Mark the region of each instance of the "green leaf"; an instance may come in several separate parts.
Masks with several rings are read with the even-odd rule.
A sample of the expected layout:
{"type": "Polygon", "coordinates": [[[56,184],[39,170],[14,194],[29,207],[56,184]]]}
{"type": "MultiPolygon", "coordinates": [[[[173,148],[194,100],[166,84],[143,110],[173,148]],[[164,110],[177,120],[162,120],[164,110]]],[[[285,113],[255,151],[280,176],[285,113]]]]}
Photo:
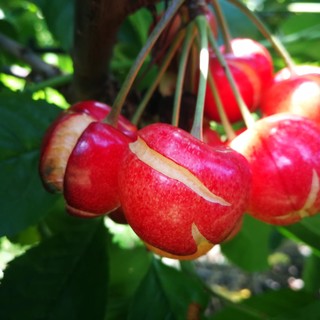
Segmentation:
{"type": "Polygon", "coordinates": [[[35,223],[43,216],[49,212],[54,205],[60,198],[47,193],[44,189],[39,178],[38,169],[39,149],[45,130],[57,115],[59,111],[59,109],[42,101],[33,101],[29,96],[16,93],[2,93],[0,96],[0,110],[1,114],[0,121],[0,177],[1,181],[0,188],[0,236],[7,235],[13,235],[27,227],[35,223]]]}
{"type": "Polygon", "coordinates": [[[320,257],[316,255],[312,254],[307,258],[307,259],[304,265],[303,272],[303,276],[302,276],[304,283],[304,289],[310,292],[314,292],[314,293],[318,292],[318,291],[320,287],[320,271],[319,273],[320,267],[320,257]]]}
{"type": "Polygon", "coordinates": [[[188,312],[196,311],[197,312],[203,312],[208,302],[208,295],[199,279],[165,265],[159,259],[154,259],[151,267],[136,292],[133,300],[128,319],[151,319],[155,320],[170,319],[187,319],[188,312]]]}
{"type": "MultiPolygon", "coordinates": [[[[278,320],[287,319],[287,318],[278,317],[280,314],[281,316],[299,313],[307,307],[312,306],[318,299],[313,295],[303,291],[294,291],[287,289],[282,289],[277,291],[270,291],[253,297],[241,303],[229,306],[224,309],[213,316],[211,320],[257,320],[274,319],[273,317],[278,320]]],[[[296,318],[303,320],[306,318],[296,318]]],[[[311,318],[315,320],[319,318],[311,318]]]]}
{"type": "MultiPolygon", "coordinates": [[[[255,39],[258,39],[258,37],[261,37],[260,33],[251,21],[236,7],[230,3],[226,0],[220,1],[222,10],[226,18],[228,25],[230,29],[230,32],[233,38],[240,37],[242,38],[247,37],[255,39]]],[[[221,38],[221,33],[218,37],[221,38]]]]}
{"type": "Polygon", "coordinates": [[[149,268],[151,260],[151,254],[146,250],[144,246],[141,246],[130,249],[123,249],[117,244],[110,241],[109,246],[109,253],[112,258],[110,261],[110,278],[108,298],[108,302],[106,320],[112,320],[125,319],[128,313],[129,304],[133,295],[149,268]]]}
{"type": "Polygon", "coordinates": [[[108,277],[107,232],[100,220],[93,220],[85,221],[74,218],[74,222],[68,231],[57,235],[28,250],[25,254],[13,260],[5,271],[4,278],[0,287],[0,318],[10,320],[20,319],[31,320],[57,319],[62,320],[103,319],[105,312],[108,277]]]}
{"type": "MultiPolygon", "coordinates": [[[[151,14],[145,9],[143,8],[128,16],[123,23],[120,28],[118,35],[118,41],[114,47],[114,51],[113,57],[111,63],[111,67],[112,71],[116,76],[120,82],[123,81],[136,58],[146,41],[148,37],[150,25],[152,20],[151,14]]],[[[150,58],[147,58],[144,64],[144,67],[149,65],[150,58]]]]}
{"type": "Polygon", "coordinates": [[[231,261],[238,266],[247,271],[253,272],[265,270],[269,268],[268,259],[270,252],[270,239],[273,229],[273,227],[257,220],[246,214],[244,217],[242,228],[235,238],[221,245],[223,254],[231,261]]]}
{"type": "Polygon", "coordinates": [[[303,242],[308,245],[312,247],[314,251],[314,253],[320,256],[320,214],[311,217],[303,218],[300,222],[284,227],[278,229],[286,236],[294,240],[303,242]]]}
{"type": "Polygon", "coordinates": [[[41,10],[44,16],[47,23],[49,29],[53,35],[60,43],[65,50],[69,51],[72,45],[73,38],[74,20],[74,0],[53,0],[55,1],[47,0],[32,0],[41,10]]]}
{"type": "Polygon", "coordinates": [[[320,302],[318,301],[314,301],[316,302],[311,303],[306,306],[296,309],[298,308],[293,308],[289,311],[284,314],[271,318],[271,320],[317,320],[319,319],[320,309],[320,302]]]}

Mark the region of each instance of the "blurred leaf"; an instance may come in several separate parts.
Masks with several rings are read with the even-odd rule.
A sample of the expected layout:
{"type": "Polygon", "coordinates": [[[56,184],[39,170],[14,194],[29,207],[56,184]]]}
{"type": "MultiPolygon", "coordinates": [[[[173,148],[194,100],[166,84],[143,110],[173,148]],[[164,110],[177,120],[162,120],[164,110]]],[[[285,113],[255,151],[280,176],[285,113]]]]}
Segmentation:
{"type": "MultiPolygon", "coordinates": [[[[131,15],[127,17],[120,28],[118,35],[118,41],[114,48],[113,60],[112,58],[111,65],[112,71],[117,77],[119,81],[123,81],[128,72],[148,37],[149,29],[152,19],[151,15],[147,9],[142,8],[131,15]]],[[[144,65],[148,65],[149,58],[147,58],[144,65]]]]}
{"type": "MultiPolygon", "coordinates": [[[[228,306],[209,319],[220,320],[247,320],[284,319],[293,319],[293,318],[288,318],[289,315],[298,314],[304,310],[306,310],[306,307],[311,307],[317,300],[315,296],[303,291],[294,291],[287,289],[280,289],[282,290],[268,292],[253,297],[238,304],[228,306]],[[281,317],[277,316],[281,315],[281,317]]],[[[316,318],[307,318],[314,320],[319,319],[319,312],[316,318]]],[[[294,318],[294,319],[305,320],[306,318],[300,318],[294,318]]]]}
{"type": "MultiPolygon", "coordinates": [[[[261,38],[261,34],[250,20],[237,8],[231,4],[226,0],[221,0],[220,2],[222,10],[226,18],[230,31],[232,38],[240,37],[243,38],[247,37],[250,38],[257,39],[261,38]]],[[[218,37],[221,38],[221,33],[218,37]]]]}
{"type": "Polygon", "coordinates": [[[49,29],[54,36],[59,42],[66,51],[69,51],[72,45],[73,36],[73,32],[74,24],[73,26],[74,18],[74,0],[53,0],[55,1],[47,0],[32,0],[41,10],[44,16],[49,29]]]}
{"type": "Polygon", "coordinates": [[[320,257],[316,255],[312,254],[307,258],[307,260],[303,269],[303,276],[302,276],[304,283],[304,289],[310,292],[314,292],[314,293],[318,292],[318,291],[320,287],[320,271],[319,273],[320,267],[320,257]]]}
{"type": "Polygon", "coordinates": [[[68,231],[57,235],[39,244],[11,262],[5,271],[4,278],[0,287],[0,319],[19,319],[32,320],[57,319],[61,320],[102,319],[105,313],[108,277],[107,238],[107,231],[100,220],[81,220],[74,217],[74,224],[68,231]]]}
{"type": "Polygon", "coordinates": [[[320,39],[320,30],[319,13],[309,13],[307,14],[298,14],[292,15],[281,23],[280,28],[281,39],[289,52],[295,58],[303,58],[304,61],[319,61],[320,39]]]}
{"type": "Polygon", "coordinates": [[[203,311],[207,304],[209,299],[208,295],[199,279],[165,265],[159,259],[154,259],[152,264],[147,274],[141,283],[135,294],[129,314],[128,319],[151,319],[155,320],[170,319],[187,319],[189,313],[193,312],[196,314],[195,318],[198,318],[203,311]]]}
{"type": "Polygon", "coordinates": [[[125,319],[128,313],[129,304],[134,293],[142,279],[148,270],[151,260],[151,254],[146,251],[145,247],[138,247],[131,249],[123,249],[119,247],[119,245],[110,241],[109,244],[109,253],[112,258],[110,261],[110,278],[108,298],[107,312],[105,320],[112,320],[125,319]]]}
{"type": "Polygon", "coordinates": [[[314,249],[314,253],[320,256],[320,214],[311,217],[303,218],[300,222],[284,227],[278,229],[286,236],[294,240],[303,242],[310,246],[314,249]]]}
{"type": "Polygon", "coordinates": [[[227,258],[235,264],[245,270],[251,272],[262,271],[269,268],[268,259],[270,252],[270,243],[273,227],[257,220],[248,215],[245,214],[242,227],[239,233],[231,240],[221,245],[222,251],[227,258]]]}
{"type": "Polygon", "coordinates": [[[319,319],[320,309],[320,301],[315,301],[303,307],[299,308],[293,308],[289,311],[284,314],[271,318],[271,320],[317,320],[319,319]]]}
{"type": "Polygon", "coordinates": [[[59,197],[47,193],[44,189],[41,183],[38,172],[38,167],[39,149],[43,135],[52,120],[57,116],[59,109],[43,101],[33,101],[29,96],[16,93],[2,93],[0,96],[0,110],[1,114],[0,121],[0,177],[1,181],[0,190],[0,236],[5,235],[13,235],[27,227],[35,223],[43,216],[49,212],[59,197]]]}

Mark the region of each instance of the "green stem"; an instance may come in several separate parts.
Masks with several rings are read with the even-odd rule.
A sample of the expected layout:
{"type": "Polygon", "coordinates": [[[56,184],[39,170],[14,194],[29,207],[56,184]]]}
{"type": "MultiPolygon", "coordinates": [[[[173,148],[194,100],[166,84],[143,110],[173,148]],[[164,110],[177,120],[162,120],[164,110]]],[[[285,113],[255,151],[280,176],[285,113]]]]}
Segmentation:
{"type": "Polygon", "coordinates": [[[226,52],[227,53],[232,53],[233,51],[231,44],[231,41],[232,39],[228,25],[218,0],[211,0],[212,4],[217,17],[219,26],[221,27],[222,35],[224,41],[226,52]]]}
{"type": "Polygon", "coordinates": [[[220,119],[228,139],[230,141],[235,138],[236,135],[223,107],[221,99],[213,78],[211,73],[210,70],[208,76],[209,86],[211,91],[213,95],[217,108],[220,119]]]}
{"type": "Polygon", "coordinates": [[[113,107],[111,111],[108,115],[104,121],[114,126],[117,122],[123,105],[128,94],[137,75],[147,56],[150,52],[152,48],[162,32],[169,23],[173,17],[185,0],[173,0],[172,4],[166,11],[160,20],[151,33],[149,37],[144,46],[139,53],[126,78],[114,102],[113,107]]]}
{"type": "Polygon", "coordinates": [[[179,122],[179,118],[181,102],[182,93],[186,70],[187,62],[192,44],[193,39],[195,35],[195,25],[193,21],[187,27],[186,34],[182,48],[182,52],[179,61],[179,66],[176,85],[174,101],[172,120],[172,125],[178,126],[179,122]]]}
{"type": "Polygon", "coordinates": [[[208,41],[207,24],[207,20],[205,16],[200,15],[195,18],[200,37],[200,52],[199,59],[200,72],[198,89],[198,93],[196,105],[195,114],[191,131],[191,134],[202,141],[203,139],[203,119],[205,96],[207,83],[209,63],[208,41]]]}
{"type": "Polygon", "coordinates": [[[290,71],[294,76],[295,72],[294,70],[295,64],[292,59],[288,52],[279,40],[274,36],[272,34],[267,27],[260,19],[258,16],[257,16],[249,9],[244,4],[237,0],[227,0],[243,12],[255,25],[261,33],[271,44],[280,57],[283,59],[286,65],[290,71]]]}
{"type": "Polygon", "coordinates": [[[65,85],[71,82],[73,76],[70,74],[66,74],[68,75],[60,75],[46,80],[39,83],[28,86],[25,87],[24,91],[27,92],[33,93],[44,89],[48,87],[57,87],[65,85]]]}
{"type": "Polygon", "coordinates": [[[156,77],[153,81],[151,85],[149,86],[148,90],[145,94],[144,97],[137,108],[134,115],[131,120],[132,124],[137,124],[139,121],[143,112],[145,109],[160,81],[163,75],[164,74],[178,49],[181,44],[182,41],[185,34],[185,30],[183,30],[179,32],[174,41],[166,55],[156,77]]]}
{"type": "Polygon", "coordinates": [[[220,64],[224,70],[229,83],[231,87],[233,93],[238,105],[244,121],[248,129],[249,128],[253,126],[255,121],[254,120],[249,110],[244,101],[236,84],[232,74],[226,61],[222,53],[221,53],[214,37],[210,32],[209,35],[209,41],[215,53],[220,64]]]}

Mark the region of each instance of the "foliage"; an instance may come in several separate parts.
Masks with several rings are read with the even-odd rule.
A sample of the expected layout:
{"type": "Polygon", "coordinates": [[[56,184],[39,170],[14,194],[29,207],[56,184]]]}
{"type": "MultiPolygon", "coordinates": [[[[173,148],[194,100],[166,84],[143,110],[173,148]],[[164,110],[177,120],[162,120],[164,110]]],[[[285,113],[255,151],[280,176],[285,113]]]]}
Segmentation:
{"type": "MultiPolygon", "coordinates": [[[[139,240],[132,241],[116,238],[103,219],[83,220],[67,216],[61,196],[48,194],[42,186],[38,173],[39,150],[45,130],[65,105],[65,101],[52,99],[58,91],[47,91],[47,87],[34,91],[28,91],[29,84],[4,73],[0,74],[0,234],[1,238],[0,247],[2,253],[15,252],[9,257],[4,254],[0,256],[0,267],[5,270],[0,287],[0,319],[107,319],[235,319],[314,320],[319,318],[320,310],[319,292],[320,226],[320,215],[311,217],[293,225],[281,228],[265,224],[246,215],[241,230],[237,236],[220,247],[228,263],[251,275],[272,269],[271,257],[286,240],[308,248],[309,256],[305,257],[303,273],[304,289],[297,291],[288,288],[277,291],[270,290],[237,303],[233,302],[208,286],[198,275],[192,262],[169,266],[146,250],[139,240]],[[217,314],[207,315],[211,299],[221,299],[223,307],[217,314]],[[55,100],[59,105],[47,102],[55,100]]],[[[38,47],[62,49],[59,53],[48,52],[43,58],[51,57],[57,67],[66,72],[72,71],[70,51],[72,45],[74,0],[30,0],[3,1],[0,7],[0,28],[2,32],[24,45],[34,44],[38,47]]],[[[290,1],[247,1],[256,4],[257,13],[279,37],[297,62],[314,62],[319,58],[320,44],[319,13],[293,13],[285,10],[290,1]]],[[[111,63],[111,71],[118,81],[122,81],[146,39],[152,18],[147,10],[143,9],[126,19],[120,30],[111,63]]],[[[267,44],[249,21],[225,0],[223,4],[232,27],[231,31],[234,36],[243,35],[253,37],[267,44]]],[[[29,70],[28,65],[4,52],[0,52],[0,68],[16,65],[29,70]]],[[[155,66],[138,89],[146,89],[157,72],[155,66]]],[[[275,68],[280,68],[282,63],[274,54],[275,68]]]]}

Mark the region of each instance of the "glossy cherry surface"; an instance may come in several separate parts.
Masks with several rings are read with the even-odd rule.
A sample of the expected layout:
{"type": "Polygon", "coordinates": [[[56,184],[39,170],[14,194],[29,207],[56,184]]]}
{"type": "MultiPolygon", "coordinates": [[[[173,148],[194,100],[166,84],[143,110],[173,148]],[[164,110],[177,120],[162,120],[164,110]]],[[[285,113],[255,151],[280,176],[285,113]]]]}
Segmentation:
{"type": "Polygon", "coordinates": [[[247,162],[244,157],[227,147],[222,146],[213,148],[198,140],[185,131],[166,124],[152,124],[140,130],[138,141],[129,144],[129,150],[125,156],[119,176],[120,200],[128,222],[134,230],[150,247],[154,247],[164,252],[182,257],[196,254],[199,249],[223,241],[229,234],[241,216],[247,204],[248,194],[251,183],[251,173],[247,162]]]}
{"type": "Polygon", "coordinates": [[[261,119],[251,128],[242,133],[231,142],[231,147],[244,155],[250,163],[252,174],[252,190],[248,210],[254,217],[271,224],[284,225],[296,222],[307,216],[313,215],[320,210],[320,186],[319,182],[320,170],[320,129],[314,122],[302,117],[289,114],[278,114],[261,119]]]}
{"type": "Polygon", "coordinates": [[[64,195],[67,205],[67,209],[71,214],[86,217],[105,214],[114,210],[120,206],[119,198],[118,177],[118,173],[120,169],[120,163],[124,153],[128,148],[129,138],[113,127],[105,123],[94,122],[86,129],[79,139],[69,158],[64,179],[64,195]]]}

